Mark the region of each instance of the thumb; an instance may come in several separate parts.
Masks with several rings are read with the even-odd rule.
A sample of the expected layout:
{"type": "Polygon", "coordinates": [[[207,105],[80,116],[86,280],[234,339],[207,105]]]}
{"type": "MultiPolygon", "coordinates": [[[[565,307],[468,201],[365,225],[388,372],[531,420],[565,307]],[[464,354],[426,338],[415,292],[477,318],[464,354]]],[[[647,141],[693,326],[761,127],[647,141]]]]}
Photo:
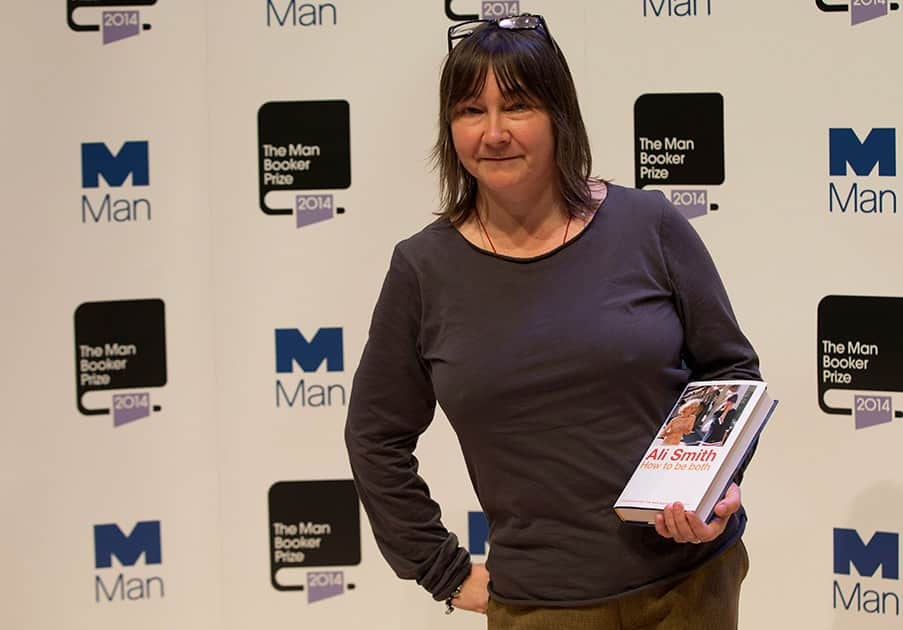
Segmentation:
{"type": "Polygon", "coordinates": [[[722,499],[716,505],[714,510],[716,515],[723,518],[723,517],[728,516],[739,509],[739,493],[735,485],[732,484],[722,499]]]}

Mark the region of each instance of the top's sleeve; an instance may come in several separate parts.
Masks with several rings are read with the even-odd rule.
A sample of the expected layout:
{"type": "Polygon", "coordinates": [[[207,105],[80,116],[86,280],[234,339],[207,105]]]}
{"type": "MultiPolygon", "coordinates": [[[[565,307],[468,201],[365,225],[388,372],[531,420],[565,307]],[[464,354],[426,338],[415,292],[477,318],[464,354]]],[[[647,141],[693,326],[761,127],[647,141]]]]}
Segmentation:
{"type": "Polygon", "coordinates": [[[469,553],[459,546],[456,536],[445,529],[440,520],[440,508],[431,498],[426,483],[418,474],[418,462],[413,453],[419,437],[432,421],[436,402],[427,366],[421,358],[419,339],[422,307],[418,277],[397,245],[374,311],[367,341],[360,364],[354,377],[345,432],[345,438],[355,482],[380,550],[399,577],[416,580],[438,600],[445,599],[469,574],[471,567],[469,553]]]}
{"type": "MultiPolygon", "coordinates": [[[[761,380],[758,357],[737,323],[724,286],[711,257],[702,240],[686,218],[665,200],[660,228],[663,253],[672,285],[675,305],[684,328],[683,360],[691,371],[690,380],[738,379],[761,380]]],[[[733,479],[739,484],[757,444],[757,440],[733,479]]]]}
{"type": "Polygon", "coordinates": [[[761,380],[756,353],[738,325],[723,284],[712,259],[700,237],[686,219],[665,200],[660,229],[663,252],[672,286],[676,308],[684,329],[684,341],[683,358],[691,372],[690,380],[737,379],[761,380]]]}

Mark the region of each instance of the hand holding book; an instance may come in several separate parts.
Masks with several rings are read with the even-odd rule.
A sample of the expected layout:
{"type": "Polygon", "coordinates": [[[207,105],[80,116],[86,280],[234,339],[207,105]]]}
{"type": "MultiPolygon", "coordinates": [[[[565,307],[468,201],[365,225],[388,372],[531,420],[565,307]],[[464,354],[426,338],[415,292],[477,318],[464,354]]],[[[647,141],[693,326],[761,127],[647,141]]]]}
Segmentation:
{"type": "Polygon", "coordinates": [[[738,511],[741,505],[741,494],[739,486],[735,483],[731,483],[721,501],[716,504],[713,518],[706,524],[695,512],[686,511],[680,502],[668,504],[663,510],[661,514],[656,515],[654,526],[657,532],[663,537],[672,539],[676,542],[697,544],[714,540],[723,532],[731,515],[738,511]]]}
{"type": "Polygon", "coordinates": [[[723,531],[726,519],[740,508],[739,488],[733,482],[739,478],[760,433],[777,403],[766,393],[767,385],[761,381],[738,380],[689,382],[661,426],[614,505],[615,512],[624,522],[655,525],[660,534],[681,542],[693,542],[712,539],[711,533],[723,531]],[[706,523],[713,525],[718,530],[710,530],[706,523]]]}

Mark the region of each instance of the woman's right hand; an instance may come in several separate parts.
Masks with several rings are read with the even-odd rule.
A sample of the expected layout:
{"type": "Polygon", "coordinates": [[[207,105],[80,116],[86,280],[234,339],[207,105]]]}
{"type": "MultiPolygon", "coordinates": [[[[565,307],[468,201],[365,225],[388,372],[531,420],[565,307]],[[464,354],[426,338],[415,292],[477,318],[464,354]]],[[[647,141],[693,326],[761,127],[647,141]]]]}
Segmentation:
{"type": "Polygon", "coordinates": [[[487,612],[489,596],[488,587],[490,576],[484,564],[473,564],[470,574],[461,586],[461,594],[452,601],[452,605],[458,609],[467,610],[484,614],[487,612]]]}

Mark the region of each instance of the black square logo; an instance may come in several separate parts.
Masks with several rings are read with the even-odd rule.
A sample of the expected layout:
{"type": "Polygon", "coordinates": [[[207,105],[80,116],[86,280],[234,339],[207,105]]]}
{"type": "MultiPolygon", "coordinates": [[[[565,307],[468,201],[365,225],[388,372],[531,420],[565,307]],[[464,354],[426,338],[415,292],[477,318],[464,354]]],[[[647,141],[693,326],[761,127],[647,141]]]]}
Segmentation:
{"type": "Polygon", "coordinates": [[[354,480],[283,481],[273,484],[269,491],[269,530],[272,585],[279,590],[304,590],[304,581],[292,570],[299,567],[318,567],[359,565],[361,558],[360,514],[358,496],[353,481],[354,480]]]}
{"type": "Polygon", "coordinates": [[[91,391],[160,387],[167,383],[164,303],[160,299],[85,302],[76,309],[74,318],[75,330],[76,378],[78,408],[84,415],[109,414],[109,408],[86,409],[82,402],[84,394],[91,391]]]}
{"type": "Polygon", "coordinates": [[[903,298],[894,297],[831,295],[823,298],[819,303],[817,317],[818,403],[825,413],[855,415],[858,429],[903,416],[900,412],[893,410],[890,392],[903,392],[903,335],[900,328],[903,317],[903,298]],[[832,390],[854,390],[858,392],[875,392],[880,395],[854,397],[852,405],[841,407],[833,406],[826,401],[826,393],[832,390]]]}
{"type": "Polygon", "coordinates": [[[350,109],[347,100],[267,102],[258,110],[259,190],[260,209],[267,214],[280,215],[293,214],[292,204],[275,202],[268,198],[270,192],[347,189],[351,184],[350,135],[350,109]]]}
{"type": "Polygon", "coordinates": [[[637,187],[681,185],[721,185],[725,178],[724,149],[724,102],[720,93],[678,93],[674,94],[644,94],[636,100],[634,109],[635,119],[635,178],[637,187]]]}

